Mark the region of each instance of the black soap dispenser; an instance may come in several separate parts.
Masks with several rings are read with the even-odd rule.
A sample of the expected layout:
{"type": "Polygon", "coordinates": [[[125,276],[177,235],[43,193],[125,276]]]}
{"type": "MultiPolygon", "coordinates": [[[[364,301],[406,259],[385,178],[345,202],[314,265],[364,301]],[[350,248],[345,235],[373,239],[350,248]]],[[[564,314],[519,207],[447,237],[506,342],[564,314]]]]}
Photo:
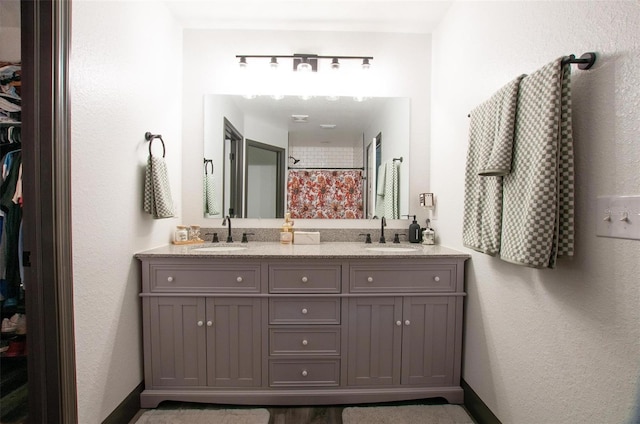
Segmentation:
{"type": "MultiPolygon", "coordinates": [[[[417,223],[416,216],[417,215],[413,215],[413,222],[410,224],[409,229],[409,242],[412,243],[419,243],[421,240],[421,230],[420,225],[417,223]]],[[[412,215],[407,215],[408,217],[412,215]]]]}

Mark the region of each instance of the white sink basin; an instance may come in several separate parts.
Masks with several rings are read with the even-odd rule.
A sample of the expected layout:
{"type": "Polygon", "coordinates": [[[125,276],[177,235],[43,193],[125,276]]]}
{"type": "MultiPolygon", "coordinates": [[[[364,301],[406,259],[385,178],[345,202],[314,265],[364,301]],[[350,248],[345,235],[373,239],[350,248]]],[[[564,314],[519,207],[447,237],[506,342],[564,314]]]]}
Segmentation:
{"type": "Polygon", "coordinates": [[[225,252],[238,251],[247,249],[247,247],[241,246],[210,246],[212,247],[206,247],[192,249],[195,251],[202,252],[225,252]]]}
{"type": "Polygon", "coordinates": [[[389,252],[393,253],[398,252],[412,252],[416,251],[416,249],[409,247],[404,247],[384,246],[380,246],[376,247],[366,247],[365,250],[373,251],[378,252],[389,252]]]}

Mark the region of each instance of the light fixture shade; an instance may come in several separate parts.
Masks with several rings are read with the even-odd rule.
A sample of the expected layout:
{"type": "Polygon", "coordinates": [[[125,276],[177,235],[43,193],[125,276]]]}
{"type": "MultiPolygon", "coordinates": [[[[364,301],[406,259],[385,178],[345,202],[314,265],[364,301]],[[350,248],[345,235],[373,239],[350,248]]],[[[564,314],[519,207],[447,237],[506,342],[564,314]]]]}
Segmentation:
{"type": "Polygon", "coordinates": [[[311,72],[312,70],[312,65],[309,63],[307,58],[302,58],[300,63],[297,65],[296,70],[299,72],[311,72]]]}
{"type": "Polygon", "coordinates": [[[279,65],[276,57],[272,57],[270,61],[270,67],[273,69],[277,69],[279,65]]]}
{"type": "Polygon", "coordinates": [[[364,58],[361,67],[362,65],[362,69],[367,70],[370,68],[370,63],[368,58],[364,58]]]}
{"type": "Polygon", "coordinates": [[[340,64],[338,60],[338,58],[333,58],[331,64],[331,69],[334,70],[339,70],[340,66],[340,64]]]}
{"type": "Polygon", "coordinates": [[[240,57],[239,62],[239,67],[243,69],[247,67],[247,64],[246,57],[240,57]]]}

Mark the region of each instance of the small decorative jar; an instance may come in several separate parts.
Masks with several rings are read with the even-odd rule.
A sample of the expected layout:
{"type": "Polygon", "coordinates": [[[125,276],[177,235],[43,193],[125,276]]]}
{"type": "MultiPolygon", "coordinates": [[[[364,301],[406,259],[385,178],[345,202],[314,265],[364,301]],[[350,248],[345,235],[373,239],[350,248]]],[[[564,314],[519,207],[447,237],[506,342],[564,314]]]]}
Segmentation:
{"type": "Polygon", "coordinates": [[[189,239],[189,233],[186,226],[180,225],[176,227],[176,229],[174,233],[174,242],[178,243],[183,242],[187,242],[189,239]]]}

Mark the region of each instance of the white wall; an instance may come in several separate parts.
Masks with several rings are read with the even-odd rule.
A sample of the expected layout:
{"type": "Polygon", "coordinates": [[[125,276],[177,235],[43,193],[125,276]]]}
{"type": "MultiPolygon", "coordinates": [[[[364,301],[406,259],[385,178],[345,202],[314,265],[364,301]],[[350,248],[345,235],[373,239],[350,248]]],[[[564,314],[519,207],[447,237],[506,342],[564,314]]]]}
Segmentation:
{"type": "Polygon", "coordinates": [[[602,217],[595,209],[595,196],[607,194],[640,194],[640,111],[640,53],[639,48],[640,8],[638,2],[455,2],[433,37],[433,80],[431,170],[432,190],[438,197],[438,220],[434,222],[441,243],[473,254],[468,266],[463,377],[503,423],[624,423],[630,418],[640,369],[640,241],[595,237],[595,222],[602,217]],[[597,51],[599,60],[591,71],[573,70],[573,108],[576,161],[576,257],[571,261],[561,261],[557,270],[536,270],[519,267],[462,247],[463,182],[470,110],[520,73],[530,73],[559,56],[574,53],[579,55],[586,51],[597,51]]]}
{"type": "MultiPolygon", "coordinates": [[[[182,147],[181,136],[181,92],[178,88],[181,80],[181,31],[163,6],[155,2],[94,2],[74,1],[72,11],[72,41],[70,71],[72,142],[73,264],[78,411],[80,423],[101,423],[142,380],[141,316],[139,296],[140,268],[132,253],[168,243],[174,226],[182,219],[155,220],[142,212],[143,170],[148,153],[148,143],[143,139],[146,131],[162,135],[166,144],[166,157],[173,198],[180,216],[182,147]]],[[[154,141],[154,149],[161,151],[159,141],[154,141]]]]}
{"type": "MultiPolygon", "coordinates": [[[[429,185],[429,167],[428,163],[430,128],[430,75],[431,35],[416,34],[280,31],[249,31],[188,29],[184,31],[183,116],[183,137],[184,141],[183,184],[185,217],[189,223],[207,226],[220,226],[220,220],[204,220],[200,209],[202,190],[186,190],[197,181],[201,184],[200,168],[192,165],[203,155],[203,97],[206,93],[229,94],[270,94],[271,90],[286,94],[302,94],[301,90],[308,89],[307,94],[331,94],[330,90],[345,95],[365,94],[370,96],[409,97],[411,102],[411,132],[412,146],[409,161],[404,163],[410,168],[410,192],[417,193],[424,191],[429,185]],[[337,80],[329,76],[313,75],[313,84],[302,84],[294,74],[284,81],[276,81],[271,84],[255,84],[261,78],[241,77],[236,54],[292,54],[301,52],[320,54],[357,55],[370,55],[374,57],[368,78],[348,78],[337,80]]],[[[239,226],[271,226],[280,224],[280,220],[244,220],[239,226]]],[[[313,225],[355,225],[351,220],[329,220],[321,224],[314,219],[313,225]]],[[[410,209],[419,212],[417,194],[410,199],[410,209]]],[[[296,220],[296,226],[303,227],[303,220],[296,220]]],[[[406,219],[399,224],[406,229],[406,219]]]]}

